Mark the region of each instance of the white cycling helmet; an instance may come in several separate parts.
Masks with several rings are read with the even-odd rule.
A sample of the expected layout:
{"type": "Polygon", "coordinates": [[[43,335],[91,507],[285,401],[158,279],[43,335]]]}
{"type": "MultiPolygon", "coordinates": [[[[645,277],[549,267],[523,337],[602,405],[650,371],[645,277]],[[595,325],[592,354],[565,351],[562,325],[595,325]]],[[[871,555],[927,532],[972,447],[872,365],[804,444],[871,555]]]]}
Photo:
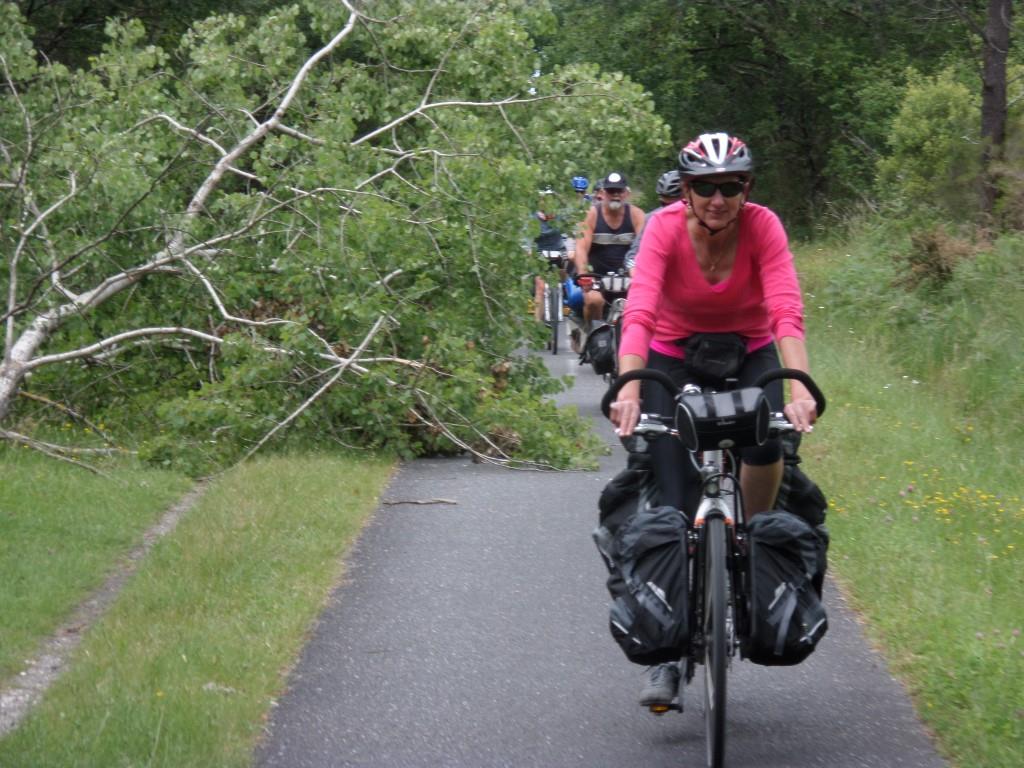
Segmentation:
{"type": "Polygon", "coordinates": [[[723,132],[702,134],[681,149],[678,160],[680,174],[686,179],[718,174],[740,174],[748,177],[752,176],[754,168],[753,158],[747,145],[740,139],[723,132]]]}

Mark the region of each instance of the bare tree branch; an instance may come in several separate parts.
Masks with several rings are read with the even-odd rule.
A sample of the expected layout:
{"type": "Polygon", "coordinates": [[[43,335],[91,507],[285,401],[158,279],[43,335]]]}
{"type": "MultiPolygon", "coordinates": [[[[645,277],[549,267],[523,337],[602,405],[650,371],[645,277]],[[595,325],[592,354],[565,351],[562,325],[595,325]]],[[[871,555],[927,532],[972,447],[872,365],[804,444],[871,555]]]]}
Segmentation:
{"type": "Polygon", "coordinates": [[[79,467],[112,480],[111,476],[95,467],[71,457],[75,454],[107,454],[118,453],[121,449],[82,449],[56,445],[42,441],[8,430],[0,429],[0,439],[26,446],[53,458],[79,467]]]}
{"type": "Polygon", "coordinates": [[[351,146],[357,146],[393,129],[417,116],[425,114],[428,110],[452,107],[468,107],[472,108],[491,107],[503,107],[511,105],[536,103],[559,98],[559,95],[551,95],[524,98],[508,97],[504,99],[491,101],[460,101],[456,100],[424,104],[351,142],[351,146]]]}
{"type": "MultiPolygon", "coordinates": [[[[37,228],[44,226],[45,219],[59,209],[76,195],[77,191],[76,176],[72,171],[69,182],[70,189],[67,194],[36,215],[35,219],[22,232],[9,261],[8,309],[5,333],[5,348],[9,348],[13,344],[15,325],[12,310],[17,305],[18,265],[22,253],[29,239],[37,228]]],[[[31,193],[26,189],[27,208],[34,208],[31,193]]]]}
{"type": "MultiPolygon", "coordinates": [[[[350,12],[350,17],[344,27],[330,41],[303,64],[272,116],[259,125],[219,160],[191,200],[185,212],[185,219],[193,220],[199,216],[211,194],[218,186],[223,176],[239,157],[260,141],[269,132],[277,128],[311,70],[344,40],[351,33],[358,15],[346,0],[342,0],[350,12]]],[[[169,250],[173,252],[182,251],[184,232],[179,232],[170,243],[169,250]]]]}
{"type": "Polygon", "coordinates": [[[86,417],[75,410],[67,406],[40,395],[21,390],[18,394],[20,397],[40,403],[46,406],[60,411],[70,417],[85,424],[89,428],[95,432],[108,443],[114,442],[109,435],[102,429],[86,417]]]}
{"type": "MultiPolygon", "coordinates": [[[[203,134],[196,130],[183,125],[167,114],[159,113],[139,122],[129,130],[134,130],[156,120],[164,120],[179,132],[185,133],[193,138],[214,148],[222,157],[227,154],[226,150],[212,138],[203,134]]],[[[228,166],[227,170],[245,178],[262,183],[260,179],[255,175],[232,166],[228,166]]]]}
{"type": "Polygon", "coordinates": [[[200,339],[213,344],[220,344],[224,341],[216,336],[190,328],[180,327],[153,327],[130,330],[101,340],[93,344],[74,350],[55,354],[36,357],[26,363],[24,367],[26,371],[31,371],[42,366],[90,356],[100,352],[106,352],[116,348],[122,342],[141,337],[158,336],[187,336],[200,339]]]}
{"type": "Polygon", "coordinates": [[[326,142],[321,139],[309,136],[299,131],[283,125],[278,125],[273,128],[276,131],[294,138],[309,142],[318,146],[325,146],[326,142]]]}
{"type": "Polygon", "coordinates": [[[388,320],[387,315],[381,315],[374,324],[357,348],[349,358],[338,366],[333,376],[325,383],[298,408],[283,421],[278,424],[272,429],[241,459],[239,463],[246,461],[262,447],[272,436],[292,422],[335,383],[339,380],[345,371],[359,356],[366,348],[370,342],[388,320]]]}
{"type": "Polygon", "coordinates": [[[222,317],[226,320],[240,324],[258,327],[263,327],[287,324],[295,325],[294,321],[276,318],[263,321],[254,321],[234,315],[228,312],[215,288],[207,277],[188,259],[183,258],[182,261],[190,272],[198,278],[210,296],[222,317]]]}

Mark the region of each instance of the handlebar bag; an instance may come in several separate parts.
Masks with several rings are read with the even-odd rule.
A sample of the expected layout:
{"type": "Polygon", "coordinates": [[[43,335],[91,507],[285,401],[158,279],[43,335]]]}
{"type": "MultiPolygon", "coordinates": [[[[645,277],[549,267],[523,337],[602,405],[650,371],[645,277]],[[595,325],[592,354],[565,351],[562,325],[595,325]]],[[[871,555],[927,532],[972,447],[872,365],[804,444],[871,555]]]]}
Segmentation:
{"type": "Polygon", "coordinates": [[[626,296],[632,279],[627,275],[615,273],[601,276],[600,280],[601,290],[606,300],[613,300],[617,298],[622,298],[626,296]]]}
{"type": "Polygon", "coordinates": [[[754,386],[724,392],[688,394],[680,396],[676,410],[676,426],[681,441],[690,451],[726,449],[763,444],[767,438],[770,421],[770,406],[762,389],[754,386]]]}
{"type": "Polygon", "coordinates": [[[684,369],[703,383],[720,384],[726,379],[735,376],[739,371],[747,355],[747,345],[743,337],[733,333],[697,333],[680,341],[684,354],[683,364],[684,369]]]}

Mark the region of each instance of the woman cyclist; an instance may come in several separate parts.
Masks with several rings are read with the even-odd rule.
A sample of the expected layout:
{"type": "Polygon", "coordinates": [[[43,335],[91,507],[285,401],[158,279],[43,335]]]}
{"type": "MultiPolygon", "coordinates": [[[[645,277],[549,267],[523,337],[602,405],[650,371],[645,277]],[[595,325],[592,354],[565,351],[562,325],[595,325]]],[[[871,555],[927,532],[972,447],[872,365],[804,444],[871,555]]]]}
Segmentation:
{"type": "MultiPolygon", "coordinates": [[[[750,151],[743,141],[725,133],[706,133],[682,147],[678,159],[684,198],[652,216],[644,231],[624,317],[619,366],[620,373],[645,367],[664,371],[679,385],[689,381],[704,382],[687,366],[683,346],[694,334],[737,334],[746,352],[735,375],[740,387],[752,385],[763,371],[780,367],[779,354],[785,367],[808,371],[801,293],[785,231],[778,217],[766,207],[748,202],[754,167],[750,151]]],[[[783,473],[782,448],[778,439],[741,451],[740,484],[748,516],[772,508],[783,473]]],[[[661,495],[660,503],[693,513],[692,502],[700,490],[682,474],[689,461],[679,441],[663,440],[652,443],[652,467],[661,495]]],[[[640,386],[638,381],[623,386],[609,415],[621,437],[630,436],[638,420],[642,398],[644,412],[673,415],[673,397],[658,384],[640,386]]],[[[782,410],[799,431],[809,431],[816,417],[815,400],[800,382],[791,381],[789,402],[784,404],[783,382],[775,381],[765,389],[773,411],[782,410]]],[[[642,705],[670,704],[678,686],[678,666],[669,664],[653,668],[641,696],[642,705]]]]}

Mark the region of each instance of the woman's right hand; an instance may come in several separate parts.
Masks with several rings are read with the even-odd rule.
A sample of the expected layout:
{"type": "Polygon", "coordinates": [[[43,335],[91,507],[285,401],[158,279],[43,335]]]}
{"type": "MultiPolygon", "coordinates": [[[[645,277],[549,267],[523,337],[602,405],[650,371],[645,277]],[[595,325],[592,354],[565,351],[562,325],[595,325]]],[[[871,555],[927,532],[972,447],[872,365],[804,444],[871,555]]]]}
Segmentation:
{"type": "Polygon", "coordinates": [[[616,433],[621,437],[629,437],[639,420],[640,412],[640,389],[639,382],[630,382],[621,389],[615,401],[610,407],[609,419],[616,427],[616,433]]]}

